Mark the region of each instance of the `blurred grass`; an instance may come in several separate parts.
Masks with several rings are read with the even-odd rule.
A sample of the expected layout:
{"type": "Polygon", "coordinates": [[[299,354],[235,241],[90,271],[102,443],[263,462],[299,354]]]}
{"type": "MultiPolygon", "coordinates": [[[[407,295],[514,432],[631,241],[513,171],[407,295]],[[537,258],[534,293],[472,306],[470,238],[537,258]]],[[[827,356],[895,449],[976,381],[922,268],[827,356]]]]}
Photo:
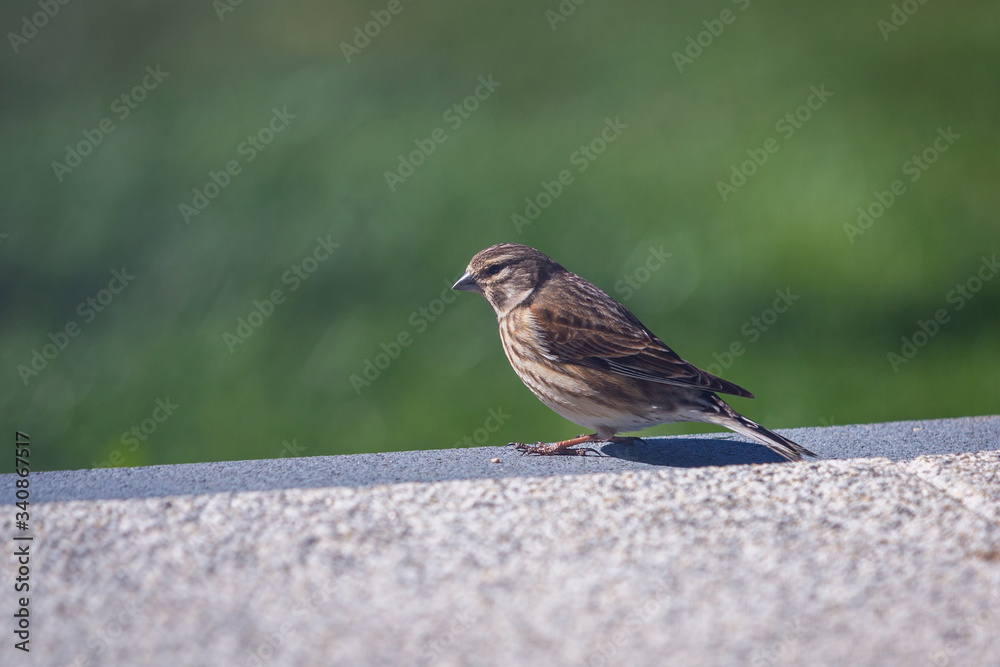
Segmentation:
{"type": "MultiPolygon", "coordinates": [[[[220,21],[209,2],[67,4],[27,43],[2,55],[0,249],[0,401],[6,426],[32,435],[34,469],[82,468],[114,461],[136,465],[280,456],[283,441],[295,438],[308,455],[451,446],[484,425],[491,407],[511,414],[489,443],[567,438],[581,430],[547,410],[518,382],[501,351],[493,314],[477,295],[461,294],[424,328],[416,323],[477,250],[505,239],[531,244],[608,291],[645,262],[651,244],[673,255],[626,304],[683,356],[705,368],[735,340],[747,348],[722,375],[754,391],[757,401],[733,400],[736,408],[772,427],[996,414],[1000,281],[990,282],[897,374],[885,358],[932,313],[1000,247],[997,131],[1000,7],[970,2],[926,4],[886,41],[875,26],[892,4],[728,3],[703,5],[586,2],[553,32],[543,14],[558,3],[410,3],[348,64],[339,45],[386,4],[246,1],[220,21]],[[61,184],[50,165],[110,112],[110,104],[158,64],[170,74],[61,184]],[[254,134],[284,106],[296,118],[187,226],[177,209],[254,134]],[[842,227],[895,178],[904,178],[908,190],[852,245],[842,227]],[[276,287],[288,298],[232,355],[221,337],[276,287]],[[82,332],[26,387],[16,369],[71,319],[82,332]],[[392,193],[383,174],[439,126],[449,138],[392,193]],[[715,184],[773,135],[781,148],[724,203],[715,184]],[[510,218],[565,168],[576,179],[532,224],[517,232],[510,218]],[[737,18],[680,74],[671,56],[729,6],[737,18]],[[939,127],[951,127],[962,137],[914,184],[901,173],[903,163],[932,144],[939,127]],[[137,279],[88,325],[75,311],[124,265],[137,279]],[[491,73],[502,85],[457,130],[450,129],[441,115],[491,73]],[[327,235],[341,247],[295,292],[280,277],[327,235]],[[414,340],[359,396],[349,379],[403,331],[414,340]],[[581,174],[569,156],[617,116],[630,127],[581,174]],[[814,84],[835,93],[790,139],[780,138],[774,123],[806,101],[814,84]],[[802,297],[752,344],[740,331],[787,287],[802,297]],[[126,446],[122,435],[152,416],[156,399],[168,397],[181,406],[144,441],[126,446]]],[[[0,8],[0,25],[13,32],[38,6],[18,0],[0,8]]],[[[652,428],[650,434],[703,431],[696,424],[652,428]]]]}

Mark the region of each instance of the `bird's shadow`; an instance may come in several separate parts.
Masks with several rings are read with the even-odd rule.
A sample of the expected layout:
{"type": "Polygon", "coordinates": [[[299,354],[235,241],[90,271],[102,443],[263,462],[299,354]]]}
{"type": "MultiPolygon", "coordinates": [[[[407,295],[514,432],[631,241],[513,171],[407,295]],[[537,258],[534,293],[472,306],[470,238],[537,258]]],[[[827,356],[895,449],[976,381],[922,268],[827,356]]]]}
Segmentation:
{"type": "Polygon", "coordinates": [[[600,447],[600,452],[606,456],[651,465],[684,468],[756,464],[785,462],[784,458],[764,446],[752,442],[714,437],[706,438],[674,437],[650,437],[628,443],[608,443],[600,447]]]}

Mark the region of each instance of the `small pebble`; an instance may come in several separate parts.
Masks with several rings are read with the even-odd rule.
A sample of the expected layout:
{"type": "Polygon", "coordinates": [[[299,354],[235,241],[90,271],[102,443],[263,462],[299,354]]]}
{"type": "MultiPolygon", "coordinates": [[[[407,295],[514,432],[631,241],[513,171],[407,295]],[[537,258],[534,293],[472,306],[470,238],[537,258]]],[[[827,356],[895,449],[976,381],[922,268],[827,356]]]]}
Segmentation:
{"type": "Polygon", "coordinates": [[[501,460],[497,457],[495,457],[489,460],[492,463],[499,463],[500,461],[501,460]]]}

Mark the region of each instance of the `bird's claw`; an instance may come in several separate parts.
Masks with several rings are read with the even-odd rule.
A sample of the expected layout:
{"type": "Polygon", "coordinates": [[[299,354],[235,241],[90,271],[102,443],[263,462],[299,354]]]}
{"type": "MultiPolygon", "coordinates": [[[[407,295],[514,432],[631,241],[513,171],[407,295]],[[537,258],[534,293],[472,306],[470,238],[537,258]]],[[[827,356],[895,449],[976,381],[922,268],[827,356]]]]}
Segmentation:
{"type": "Polygon", "coordinates": [[[587,447],[582,448],[574,448],[565,450],[563,453],[568,454],[573,454],[581,456],[587,456],[588,452],[592,452],[599,457],[604,455],[598,450],[593,448],[587,447]]]}
{"type": "Polygon", "coordinates": [[[598,456],[602,455],[598,450],[588,447],[570,448],[572,447],[560,447],[558,443],[549,444],[541,442],[537,442],[533,445],[529,445],[524,443],[508,443],[507,447],[512,447],[518,451],[520,451],[522,456],[530,454],[542,456],[565,455],[587,456],[588,453],[592,452],[598,456]]]}

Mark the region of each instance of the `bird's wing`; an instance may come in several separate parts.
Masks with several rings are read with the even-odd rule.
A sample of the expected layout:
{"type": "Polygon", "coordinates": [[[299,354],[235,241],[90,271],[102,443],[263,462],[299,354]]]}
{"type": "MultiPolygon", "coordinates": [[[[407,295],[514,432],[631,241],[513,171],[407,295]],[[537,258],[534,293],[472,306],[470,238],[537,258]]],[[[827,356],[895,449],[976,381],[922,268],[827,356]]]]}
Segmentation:
{"type": "Polygon", "coordinates": [[[701,370],[684,360],[653,334],[626,308],[593,286],[596,293],[575,294],[573,308],[551,308],[537,301],[528,306],[536,334],[545,355],[554,361],[577,364],[626,376],[660,383],[691,387],[752,398],[753,394],[735,384],[701,370]]]}

